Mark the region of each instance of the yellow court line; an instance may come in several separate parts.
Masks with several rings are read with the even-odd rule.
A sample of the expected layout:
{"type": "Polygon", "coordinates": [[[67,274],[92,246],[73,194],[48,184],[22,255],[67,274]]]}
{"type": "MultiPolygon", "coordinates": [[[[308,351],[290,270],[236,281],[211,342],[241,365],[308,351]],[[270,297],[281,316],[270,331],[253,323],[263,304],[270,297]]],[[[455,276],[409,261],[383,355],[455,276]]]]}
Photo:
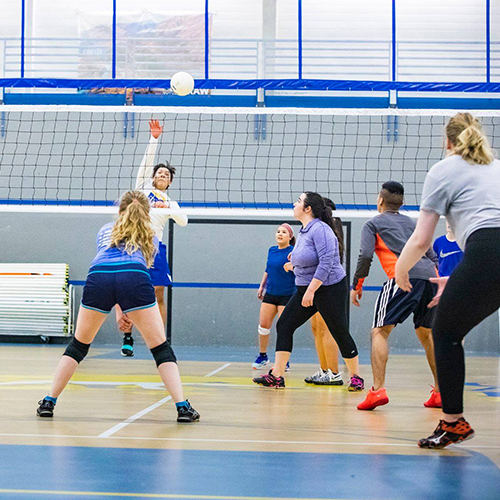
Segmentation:
{"type": "Polygon", "coordinates": [[[203,495],[169,494],[139,493],[100,492],[85,491],[65,491],[43,490],[0,489],[0,493],[39,495],[79,496],[94,496],[117,497],[144,498],[184,499],[189,500],[334,500],[336,499],[292,497],[272,497],[238,496],[203,495]]]}

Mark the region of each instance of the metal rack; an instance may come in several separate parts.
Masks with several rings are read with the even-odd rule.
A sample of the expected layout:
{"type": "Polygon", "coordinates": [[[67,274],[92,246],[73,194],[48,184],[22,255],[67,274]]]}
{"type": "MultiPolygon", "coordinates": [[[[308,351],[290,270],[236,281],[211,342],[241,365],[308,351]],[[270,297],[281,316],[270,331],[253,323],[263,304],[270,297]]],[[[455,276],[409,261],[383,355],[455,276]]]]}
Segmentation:
{"type": "Polygon", "coordinates": [[[74,291],[73,286],[69,284],[69,272],[67,264],[37,263],[0,263],[0,335],[40,336],[43,342],[48,342],[51,337],[67,337],[73,333],[74,303],[74,291]]]}

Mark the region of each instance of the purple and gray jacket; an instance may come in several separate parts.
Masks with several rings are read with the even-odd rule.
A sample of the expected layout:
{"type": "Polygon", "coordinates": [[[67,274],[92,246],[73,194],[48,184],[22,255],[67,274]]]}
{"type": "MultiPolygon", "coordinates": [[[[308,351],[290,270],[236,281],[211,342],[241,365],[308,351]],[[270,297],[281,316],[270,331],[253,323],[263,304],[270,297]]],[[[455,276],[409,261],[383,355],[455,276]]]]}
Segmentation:
{"type": "Polygon", "coordinates": [[[341,281],[346,275],[340,261],[338,241],[332,229],[325,223],[319,219],[313,219],[306,227],[301,229],[297,242],[291,255],[291,262],[294,266],[295,282],[296,286],[308,286],[314,278],[323,282],[323,286],[327,286],[335,284],[341,281]]]}

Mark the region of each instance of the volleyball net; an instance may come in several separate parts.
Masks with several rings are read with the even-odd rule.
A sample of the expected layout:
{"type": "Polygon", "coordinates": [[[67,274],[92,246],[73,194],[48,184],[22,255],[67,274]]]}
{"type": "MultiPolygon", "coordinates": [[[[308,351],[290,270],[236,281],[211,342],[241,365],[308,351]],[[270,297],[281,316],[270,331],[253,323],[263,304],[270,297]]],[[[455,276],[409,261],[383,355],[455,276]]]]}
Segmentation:
{"type": "MultiPolygon", "coordinates": [[[[454,110],[256,108],[69,106],[38,106],[1,106],[0,111],[0,210],[19,211],[27,210],[106,213],[117,209],[113,205],[123,192],[134,188],[139,168],[150,139],[149,119],[157,119],[163,126],[154,163],[169,162],[177,171],[168,195],[180,204],[182,210],[195,215],[251,215],[267,213],[271,216],[289,209],[303,191],[315,191],[332,199],[339,209],[353,216],[375,208],[376,195],[384,181],[391,180],[402,182],[405,188],[405,208],[417,211],[425,175],[430,167],[444,157],[444,126],[454,110]]],[[[494,148],[500,146],[500,111],[477,111],[472,114],[479,117],[494,148]]]]}

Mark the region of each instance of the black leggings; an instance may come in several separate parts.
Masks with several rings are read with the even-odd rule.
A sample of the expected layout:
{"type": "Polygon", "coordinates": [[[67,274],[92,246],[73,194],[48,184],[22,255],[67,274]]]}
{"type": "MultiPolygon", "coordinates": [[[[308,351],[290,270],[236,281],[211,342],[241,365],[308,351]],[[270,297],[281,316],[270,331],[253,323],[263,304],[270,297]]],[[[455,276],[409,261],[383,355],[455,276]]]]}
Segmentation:
{"type": "Polygon", "coordinates": [[[358,353],[355,343],[349,332],[347,317],[348,295],[347,279],[345,278],[335,285],[321,286],[315,293],[312,307],[303,307],[301,303],[307,287],[303,286],[297,287],[297,291],[290,299],[279,319],[277,325],[277,334],[276,351],[286,351],[291,352],[293,347],[293,333],[313,316],[316,312],[320,313],[337,343],[342,356],[347,359],[356,357],[358,353]]]}
{"type": "Polygon", "coordinates": [[[442,399],[443,412],[449,414],[458,414],[463,412],[463,395],[465,376],[464,350],[461,342],[467,333],[500,307],[500,228],[478,229],[468,238],[463,259],[451,275],[438,305],[433,325],[433,334],[438,378],[442,399]]]}

